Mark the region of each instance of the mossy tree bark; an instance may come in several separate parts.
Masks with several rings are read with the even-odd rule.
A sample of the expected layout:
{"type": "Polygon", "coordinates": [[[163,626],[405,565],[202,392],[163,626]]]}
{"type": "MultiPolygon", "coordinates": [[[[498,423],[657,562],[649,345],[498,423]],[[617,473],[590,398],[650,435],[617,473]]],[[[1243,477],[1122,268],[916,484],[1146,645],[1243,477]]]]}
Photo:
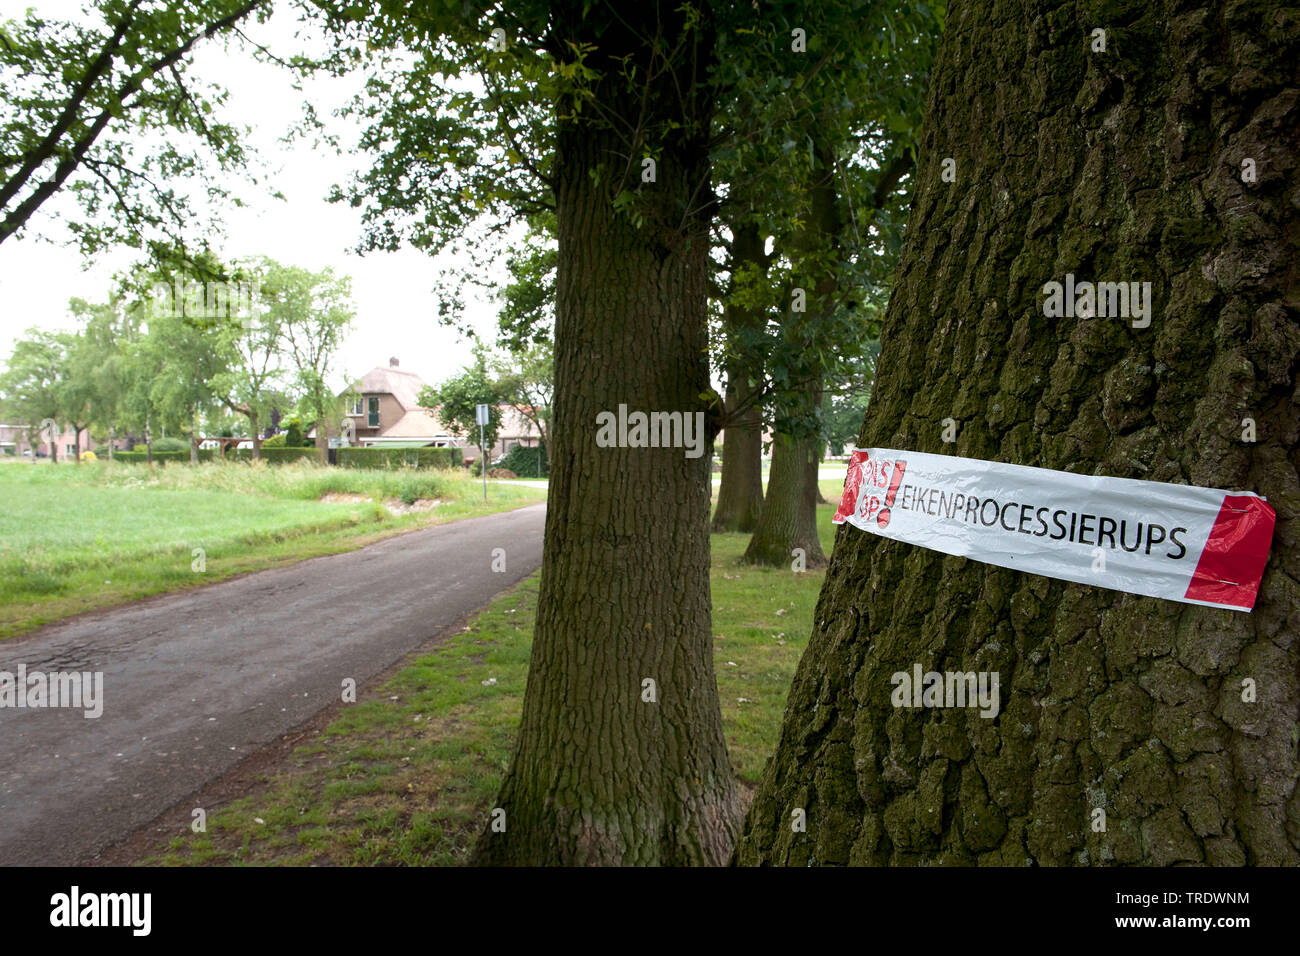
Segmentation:
{"type": "Polygon", "coordinates": [[[1091,4],[954,2],[950,9],[921,142],[918,191],[884,328],[880,372],[863,428],[863,443],[1098,474],[1260,492],[1278,512],[1272,552],[1255,609],[1249,614],[1147,598],[997,568],[841,527],[779,742],[749,813],[735,859],[742,864],[1295,864],[1300,861],[1300,798],[1295,737],[1300,708],[1299,406],[1297,402],[1300,96],[1295,89],[1300,43],[1295,14],[1284,2],[1122,4],[1100,22],[1091,4]],[[1041,288],[1069,272],[1087,280],[1152,281],[1154,305],[1147,329],[1116,319],[1046,319],[1041,288]],[[893,709],[891,676],[918,663],[926,670],[997,671],[1001,687],[1000,715],[988,720],[972,710],[893,709]],[[945,416],[961,423],[955,448],[939,437],[945,416]],[[791,812],[806,811],[806,832],[792,832],[791,812]],[[1092,29],[1105,28],[1105,52],[1093,52],[1092,29]],[[941,179],[945,158],[955,159],[956,182],[941,179]],[[1258,441],[1246,441],[1243,419],[1254,421],[1258,441]],[[1243,700],[1245,679],[1256,682],[1256,700],[1243,700]]]}
{"type": "MultiPolygon", "coordinates": [[[[739,359],[728,362],[725,402],[726,420],[723,435],[722,468],[718,499],[711,526],[714,532],[752,532],[756,526],[763,502],[762,467],[762,418],[754,384],[761,376],[739,359]]],[[[745,265],[764,271],[767,263],[763,240],[756,225],[745,224],[734,227],[731,249],[732,272],[745,265]]],[[[752,310],[729,302],[724,313],[724,327],[728,336],[737,336],[763,319],[752,310]]]]}
{"type": "Polygon", "coordinates": [[[476,863],[550,865],[665,865],[726,863],[739,822],[739,800],[724,740],[712,658],[709,583],[709,457],[688,458],[683,448],[598,447],[596,417],[625,403],[630,411],[709,411],[699,396],[710,391],[707,358],[709,175],[707,139],[711,106],[703,83],[713,43],[708,19],[687,35],[681,21],[688,8],[664,1],[610,11],[567,4],[555,18],[573,41],[594,44],[586,65],[602,72],[592,88],[599,114],[641,123],[641,129],[678,128],[655,142],[656,181],[642,184],[642,156],[649,143],[626,141],[626,124],[595,123],[592,108],[560,110],[555,171],[558,221],[556,364],[552,457],[538,614],[518,740],[497,804],[504,812],[502,832],[486,821],[474,855],[476,863]],[[613,208],[616,192],[640,187],[643,227],[613,208]],[[672,65],[649,61],[649,37],[659,50],[684,50],[672,65]],[[625,75],[656,76],[648,91],[628,87],[625,75]]]}

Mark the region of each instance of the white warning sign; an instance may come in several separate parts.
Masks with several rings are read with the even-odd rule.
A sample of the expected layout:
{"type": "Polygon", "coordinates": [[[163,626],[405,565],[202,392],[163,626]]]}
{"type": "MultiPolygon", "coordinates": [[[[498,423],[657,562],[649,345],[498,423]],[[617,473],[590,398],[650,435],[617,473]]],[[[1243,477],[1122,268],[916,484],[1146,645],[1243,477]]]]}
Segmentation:
{"type": "Polygon", "coordinates": [[[1271,544],[1275,513],[1263,498],[1251,492],[1234,492],[1157,482],[1087,475],[941,455],[885,449],[856,450],[850,462],[843,496],[834,519],[874,534],[995,565],[1071,581],[1167,599],[1245,611],[1253,608],[1271,544]]]}

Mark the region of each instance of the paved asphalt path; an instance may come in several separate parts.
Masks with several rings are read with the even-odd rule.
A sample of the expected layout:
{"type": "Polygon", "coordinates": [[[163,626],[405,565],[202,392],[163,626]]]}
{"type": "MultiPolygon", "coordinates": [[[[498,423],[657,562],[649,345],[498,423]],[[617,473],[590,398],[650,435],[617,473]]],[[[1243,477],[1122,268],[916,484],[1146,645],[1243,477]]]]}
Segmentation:
{"type": "Polygon", "coordinates": [[[70,865],[86,859],[146,823],[263,746],[341,698],[342,680],[351,677],[361,684],[540,566],[545,506],[540,504],[391,537],[358,551],[322,557],[111,610],[89,613],[0,645],[0,670],[15,673],[20,661],[31,671],[103,671],[104,708],[97,720],[68,709],[0,709],[0,865],[70,865]],[[506,551],[506,573],[491,572],[492,549],[506,551]]]}

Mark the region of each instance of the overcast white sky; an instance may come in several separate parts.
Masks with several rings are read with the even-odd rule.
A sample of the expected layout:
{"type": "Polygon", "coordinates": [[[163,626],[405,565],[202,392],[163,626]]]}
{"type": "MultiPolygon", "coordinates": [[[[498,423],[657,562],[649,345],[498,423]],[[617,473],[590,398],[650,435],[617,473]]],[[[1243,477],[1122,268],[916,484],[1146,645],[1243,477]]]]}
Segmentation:
{"type": "MultiPolygon", "coordinates": [[[[301,95],[293,90],[287,72],[212,45],[196,53],[192,76],[226,85],[231,96],[222,116],[252,127],[252,144],[274,172],[267,188],[237,181],[234,188],[249,207],[226,211],[227,235],[219,251],[226,260],[261,253],[282,262],[317,270],[329,265],[339,274],[351,276],[357,315],[336,366],[352,378],[395,357],[431,384],[449,376],[470,360],[470,347],[454,330],[438,325],[432,288],[440,270],[454,270],[454,260],[435,260],[413,250],[358,256],[350,251],[361,237],[360,211],[324,201],[332,184],[345,182],[353,169],[365,168],[364,156],[338,155],[303,142],[288,146],[277,141],[301,114],[301,95]],[[270,198],[274,188],[285,194],[287,202],[270,198]]],[[[28,327],[73,328],[66,304],[71,296],[103,301],[107,296],[113,274],[135,260],[133,252],[106,255],[88,269],[76,250],[35,240],[31,233],[57,234],[58,226],[38,212],[23,240],[10,240],[0,247],[0,364],[8,358],[14,342],[28,327]]],[[[292,35],[296,26],[292,8],[283,3],[270,23],[252,26],[245,32],[281,55],[298,49],[292,35]]],[[[359,80],[312,80],[306,89],[322,116],[343,101],[359,80]]],[[[466,314],[480,334],[491,342],[495,326],[496,305],[484,297],[467,304],[466,314]]],[[[80,3],[63,0],[37,0],[34,7],[49,19],[79,19],[80,3]]],[[[26,5],[0,0],[0,16],[20,18],[26,5]]],[[[335,122],[334,128],[354,140],[360,132],[335,122]]],[[[64,196],[60,209],[73,209],[64,196]]]]}

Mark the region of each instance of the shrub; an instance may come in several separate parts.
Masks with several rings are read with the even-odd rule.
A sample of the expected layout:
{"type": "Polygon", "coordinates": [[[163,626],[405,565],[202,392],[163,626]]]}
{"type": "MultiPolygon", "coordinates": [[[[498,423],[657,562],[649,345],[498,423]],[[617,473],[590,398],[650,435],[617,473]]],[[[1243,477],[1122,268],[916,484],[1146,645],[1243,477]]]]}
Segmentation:
{"type": "MultiPolygon", "coordinates": [[[[539,452],[537,447],[526,447],[517,445],[511,449],[495,467],[507,469],[522,478],[539,478],[546,477],[549,473],[549,464],[544,447],[540,454],[541,464],[539,469],[539,452]]],[[[490,476],[493,466],[488,467],[490,476]]]]}
{"type": "Polygon", "coordinates": [[[155,454],[159,452],[167,452],[182,451],[188,453],[190,445],[189,441],[173,437],[165,437],[157,440],[153,442],[153,447],[155,454]]]}
{"type": "Polygon", "coordinates": [[[301,447],[303,443],[301,424],[297,418],[291,418],[287,424],[287,430],[285,436],[285,443],[286,447],[301,447]]]}
{"type": "Polygon", "coordinates": [[[263,441],[262,446],[263,451],[269,448],[281,448],[285,447],[287,443],[285,434],[277,434],[263,441]]]}
{"type": "Polygon", "coordinates": [[[401,468],[406,467],[450,469],[461,466],[462,449],[425,447],[410,448],[347,447],[338,449],[337,462],[340,466],[354,468],[401,468]]]}

